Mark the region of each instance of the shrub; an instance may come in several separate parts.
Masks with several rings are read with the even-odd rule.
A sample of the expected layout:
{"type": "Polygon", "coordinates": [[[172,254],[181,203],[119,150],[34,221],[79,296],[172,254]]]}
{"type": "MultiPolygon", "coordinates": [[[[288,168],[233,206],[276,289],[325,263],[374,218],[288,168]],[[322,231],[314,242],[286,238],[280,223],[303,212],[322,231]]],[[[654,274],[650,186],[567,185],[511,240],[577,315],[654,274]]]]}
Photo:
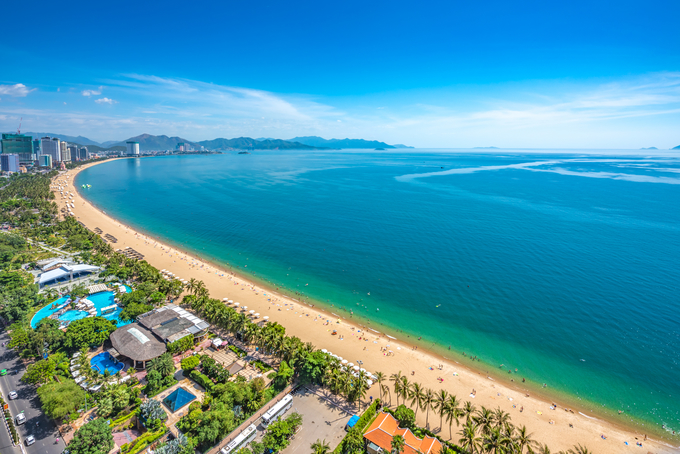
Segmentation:
{"type": "Polygon", "coordinates": [[[170,354],[175,355],[186,351],[194,347],[194,340],[193,336],[189,335],[167,345],[167,350],[170,354]]]}
{"type": "Polygon", "coordinates": [[[187,373],[191,371],[197,367],[200,363],[200,359],[196,356],[193,355],[191,356],[183,359],[180,364],[182,369],[187,373]]]}

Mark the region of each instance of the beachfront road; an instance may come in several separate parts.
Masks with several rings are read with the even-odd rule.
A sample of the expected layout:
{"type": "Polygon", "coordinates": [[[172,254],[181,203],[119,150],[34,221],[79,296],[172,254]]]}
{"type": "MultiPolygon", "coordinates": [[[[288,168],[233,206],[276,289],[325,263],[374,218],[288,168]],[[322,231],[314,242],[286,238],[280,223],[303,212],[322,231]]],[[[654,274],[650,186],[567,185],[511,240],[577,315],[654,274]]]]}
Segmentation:
{"type": "MultiPolygon", "coordinates": [[[[27,454],[59,454],[66,448],[58,432],[54,423],[42,413],[40,401],[34,386],[24,384],[19,380],[25,372],[25,368],[14,351],[1,345],[10,341],[8,334],[3,330],[0,334],[0,370],[7,369],[8,374],[0,377],[0,389],[7,403],[13,418],[23,411],[27,419],[26,423],[17,427],[20,439],[27,454]],[[25,440],[28,435],[32,435],[37,439],[35,443],[29,446],[25,446],[25,440]],[[18,399],[9,400],[8,395],[10,391],[17,391],[18,399]],[[59,442],[55,443],[58,436],[59,442]]],[[[5,427],[0,427],[0,450],[1,454],[10,453],[22,453],[20,446],[13,448],[5,427]]]]}

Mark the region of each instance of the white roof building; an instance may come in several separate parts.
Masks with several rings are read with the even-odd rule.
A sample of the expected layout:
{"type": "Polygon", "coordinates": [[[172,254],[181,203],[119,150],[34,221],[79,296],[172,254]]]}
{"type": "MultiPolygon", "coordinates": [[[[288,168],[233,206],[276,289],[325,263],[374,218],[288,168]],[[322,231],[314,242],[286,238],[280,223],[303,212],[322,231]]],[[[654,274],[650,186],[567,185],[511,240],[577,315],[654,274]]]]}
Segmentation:
{"type": "Polygon", "coordinates": [[[64,278],[71,280],[78,275],[85,273],[90,273],[98,271],[102,268],[84,264],[77,264],[75,265],[63,265],[59,267],[43,273],[39,276],[39,280],[38,282],[40,286],[45,285],[64,278]]]}

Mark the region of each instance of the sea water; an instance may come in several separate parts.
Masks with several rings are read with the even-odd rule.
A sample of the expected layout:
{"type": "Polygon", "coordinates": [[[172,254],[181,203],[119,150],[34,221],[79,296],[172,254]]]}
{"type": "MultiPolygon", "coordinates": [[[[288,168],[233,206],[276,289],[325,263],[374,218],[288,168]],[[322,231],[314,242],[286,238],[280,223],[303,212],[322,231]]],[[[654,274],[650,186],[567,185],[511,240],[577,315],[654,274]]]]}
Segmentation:
{"type": "Polygon", "coordinates": [[[276,151],[118,160],[81,171],[75,185],[89,184],[93,187],[78,191],[107,213],[151,235],[301,297],[327,305],[334,312],[358,318],[403,339],[438,351],[477,356],[480,360],[474,366],[520,383],[522,378],[627,421],[631,419],[649,429],[680,430],[680,161],[677,155],[635,156],[628,152],[419,150],[357,151],[276,151]]]}

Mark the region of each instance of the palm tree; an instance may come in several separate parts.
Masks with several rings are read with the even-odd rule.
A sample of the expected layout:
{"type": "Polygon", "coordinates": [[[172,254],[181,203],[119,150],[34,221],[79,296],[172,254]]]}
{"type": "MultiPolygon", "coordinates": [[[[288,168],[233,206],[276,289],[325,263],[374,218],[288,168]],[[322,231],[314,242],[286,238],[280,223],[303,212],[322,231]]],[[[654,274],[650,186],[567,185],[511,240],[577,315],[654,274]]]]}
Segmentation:
{"type": "Polygon", "coordinates": [[[494,415],[492,411],[483,406],[478,410],[474,418],[475,422],[480,426],[481,432],[485,435],[489,433],[493,423],[494,419],[494,415]]]}
{"type": "Polygon", "coordinates": [[[484,438],[482,446],[484,450],[491,454],[501,454],[505,452],[505,448],[511,441],[508,437],[504,436],[498,428],[492,428],[484,438]]]}
{"type": "Polygon", "coordinates": [[[404,449],[405,443],[404,437],[400,435],[396,435],[392,438],[391,445],[391,454],[400,454],[402,453],[404,449]]]}
{"type": "Polygon", "coordinates": [[[426,412],[426,426],[429,430],[429,412],[431,408],[433,408],[436,399],[436,395],[430,388],[424,391],[422,403],[424,408],[423,408],[426,412]]]}
{"type": "Polygon", "coordinates": [[[518,435],[516,440],[519,447],[519,453],[522,454],[526,446],[532,452],[532,447],[536,445],[536,442],[532,438],[533,434],[527,433],[527,428],[523,425],[518,431],[518,435]]]}
{"type": "Polygon", "coordinates": [[[495,411],[494,414],[493,418],[495,422],[495,427],[500,429],[500,428],[504,427],[506,423],[507,423],[511,420],[511,416],[507,413],[503,411],[499,406],[495,411]]]}
{"type": "Polygon", "coordinates": [[[461,438],[459,439],[459,443],[462,448],[466,450],[467,453],[471,454],[475,454],[479,449],[481,445],[481,439],[477,435],[477,427],[472,420],[469,419],[459,433],[461,434],[461,438]]]}
{"type": "Polygon", "coordinates": [[[423,388],[418,382],[414,382],[411,388],[410,394],[411,402],[411,407],[415,406],[415,414],[417,418],[417,413],[418,409],[423,409],[423,403],[425,399],[425,393],[423,388]]]}
{"type": "Polygon", "coordinates": [[[445,412],[448,424],[450,428],[450,438],[451,436],[451,427],[454,419],[458,428],[459,425],[459,417],[462,415],[461,410],[459,407],[459,402],[455,395],[449,395],[447,402],[445,404],[445,412]]]}
{"type": "Polygon", "coordinates": [[[381,372],[379,371],[375,373],[376,380],[375,380],[378,386],[379,394],[379,398],[382,404],[383,387],[382,385],[385,380],[385,375],[381,372]]]}
{"type": "Polygon", "coordinates": [[[476,408],[475,407],[470,401],[466,401],[465,404],[461,410],[461,416],[464,416],[466,420],[466,423],[469,422],[475,412],[476,408]]]}
{"type": "Polygon", "coordinates": [[[443,427],[443,418],[446,413],[446,406],[448,398],[448,393],[445,389],[440,389],[435,398],[434,407],[437,411],[440,417],[440,433],[443,427]]]}
{"type": "Polygon", "coordinates": [[[411,398],[412,390],[412,386],[413,386],[409,381],[407,377],[408,376],[402,376],[401,379],[401,384],[400,389],[401,395],[403,402],[401,403],[406,404],[407,400],[411,398]]]}
{"type": "Polygon", "coordinates": [[[395,373],[391,375],[389,380],[393,382],[394,382],[394,390],[397,400],[397,407],[399,404],[399,398],[401,394],[401,382],[402,376],[400,371],[397,373],[395,373]]]}
{"type": "Polygon", "coordinates": [[[568,453],[569,454],[592,454],[592,451],[588,450],[588,448],[584,446],[583,447],[580,443],[571,448],[567,451],[568,453]]]}
{"type": "Polygon", "coordinates": [[[545,444],[541,445],[539,444],[536,451],[536,454],[551,454],[550,448],[545,444]]]}
{"type": "Polygon", "coordinates": [[[312,454],[326,454],[330,451],[330,447],[328,443],[327,443],[325,439],[321,440],[317,439],[316,442],[311,445],[312,454]]]}

